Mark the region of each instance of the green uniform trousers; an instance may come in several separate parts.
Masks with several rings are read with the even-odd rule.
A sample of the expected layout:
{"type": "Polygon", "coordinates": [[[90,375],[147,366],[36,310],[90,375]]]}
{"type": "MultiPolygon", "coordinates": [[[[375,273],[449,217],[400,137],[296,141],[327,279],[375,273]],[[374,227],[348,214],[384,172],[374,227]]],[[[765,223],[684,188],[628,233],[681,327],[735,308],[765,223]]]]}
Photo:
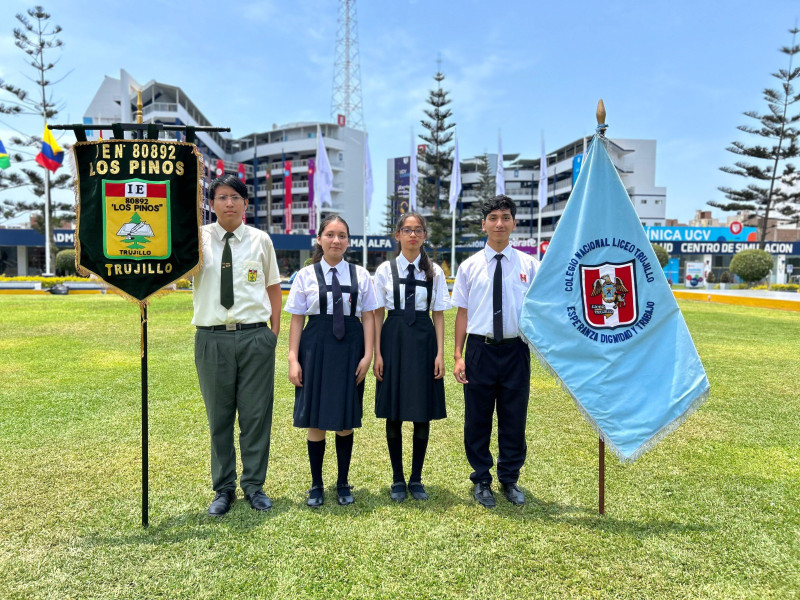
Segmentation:
{"type": "Polygon", "coordinates": [[[236,487],[236,460],[233,436],[237,410],[240,430],[239,442],[242,462],[241,486],[246,495],[262,489],[265,480],[269,454],[273,407],[275,350],[278,339],[268,326],[234,331],[218,331],[197,329],[195,339],[195,362],[210,429],[211,447],[211,472],[214,491],[234,491],[236,487]]]}

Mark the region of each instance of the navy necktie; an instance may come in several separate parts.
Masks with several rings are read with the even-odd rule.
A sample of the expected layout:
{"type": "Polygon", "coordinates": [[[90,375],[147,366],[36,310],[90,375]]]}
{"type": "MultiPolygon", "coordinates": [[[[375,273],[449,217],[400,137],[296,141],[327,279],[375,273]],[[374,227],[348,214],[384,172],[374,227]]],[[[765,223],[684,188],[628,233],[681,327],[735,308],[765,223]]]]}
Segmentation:
{"type": "Polygon", "coordinates": [[[416,290],[414,273],[415,269],[414,264],[409,264],[405,287],[405,297],[404,316],[408,325],[413,325],[415,321],[415,306],[416,290]]]}
{"type": "Polygon", "coordinates": [[[503,254],[496,254],[495,258],[497,263],[494,274],[493,283],[493,336],[496,341],[501,341],[503,338],[503,325],[502,302],[502,262],[503,254]]]}
{"type": "Polygon", "coordinates": [[[234,234],[231,232],[226,232],[224,236],[225,245],[224,246],[221,259],[220,300],[221,305],[227,309],[230,309],[234,303],[233,279],[232,268],[232,253],[229,241],[234,234]]]}
{"type": "Polygon", "coordinates": [[[333,335],[337,340],[341,340],[344,336],[345,331],[342,290],[340,283],[338,278],[336,268],[331,268],[332,279],[331,290],[332,290],[333,312],[332,310],[333,320],[333,335]]]}

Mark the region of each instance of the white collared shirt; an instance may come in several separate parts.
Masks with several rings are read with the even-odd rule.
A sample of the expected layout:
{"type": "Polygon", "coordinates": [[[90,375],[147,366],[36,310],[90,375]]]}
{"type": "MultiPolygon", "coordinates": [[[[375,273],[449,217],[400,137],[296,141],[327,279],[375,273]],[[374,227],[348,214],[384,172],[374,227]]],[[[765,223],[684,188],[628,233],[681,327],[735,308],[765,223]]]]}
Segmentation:
{"type": "MultiPolygon", "coordinates": [[[[497,263],[495,257],[498,253],[487,244],[484,250],[475,254],[461,264],[457,273],[452,295],[452,302],[454,306],[467,309],[467,333],[493,337],[493,278],[497,263]]],[[[504,339],[519,336],[519,320],[524,298],[539,267],[538,260],[508,245],[502,252],[503,285],[502,291],[503,325],[504,339]]]]}
{"type": "MultiPolygon", "coordinates": [[[[287,313],[302,315],[316,315],[320,313],[319,298],[319,287],[315,270],[315,265],[312,264],[300,270],[293,281],[284,309],[287,313]]],[[[377,298],[372,280],[367,270],[360,266],[356,265],[356,272],[358,291],[356,310],[356,316],[360,316],[362,312],[375,310],[378,306],[377,298]]],[[[343,260],[333,267],[322,258],[320,262],[325,279],[327,290],[327,314],[332,314],[333,308],[332,292],[330,288],[332,281],[331,269],[335,269],[341,286],[350,286],[350,278],[349,263],[343,260]]],[[[343,304],[345,317],[351,314],[350,293],[343,292],[343,304]]]]}
{"type": "MultiPolygon", "coordinates": [[[[385,261],[376,270],[374,280],[379,307],[384,307],[388,310],[394,310],[394,291],[391,267],[391,261],[385,261]]],[[[443,311],[451,308],[451,303],[444,272],[439,265],[431,262],[434,273],[430,311],[443,311]]],[[[401,253],[397,258],[398,274],[400,281],[400,308],[405,308],[405,280],[407,276],[409,262],[401,253]]],[[[427,311],[427,287],[417,285],[415,292],[415,311],[427,311]]],[[[415,279],[422,281],[426,280],[425,272],[420,272],[419,265],[421,256],[417,256],[413,262],[415,269],[415,279]]]]}
{"type": "Polygon", "coordinates": [[[199,326],[211,326],[229,323],[245,323],[270,322],[271,307],[266,290],[268,286],[281,283],[276,257],[271,239],[265,232],[242,224],[234,232],[229,241],[232,257],[234,304],[229,310],[220,304],[221,259],[224,246],[225,229],[216,222],[202,227],[200,233],[203,263],[199,273],[193,277],[193,299],[194,313],[192,324],[199,326]]]}

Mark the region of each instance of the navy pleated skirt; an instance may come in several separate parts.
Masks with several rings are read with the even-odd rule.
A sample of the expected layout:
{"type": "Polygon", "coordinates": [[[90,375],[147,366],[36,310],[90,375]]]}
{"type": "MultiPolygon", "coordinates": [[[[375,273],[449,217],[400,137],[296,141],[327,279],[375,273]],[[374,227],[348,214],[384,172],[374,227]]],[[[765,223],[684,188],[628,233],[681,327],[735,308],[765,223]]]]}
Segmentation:
{"type": "Polygon", "coordinates": [[[417,311],[414,325],[407,325],[401,311],[390,311],[381,330],[380,347],[384,365],[382,382],[376,382],[376,397],[375,412],[377,417],[403,421],[426,422],[446,417],[444,379],[434,379],[434,363],[437,352],[437,346],[434,325],[427,311],[417,311]]]}
{"type": "Polygon", "coordinates": [[[311,315],[303,330],[300,342],[298,359],[301,366],[303,387],[295,387],[294,427],[339,431],[362,427],[364,382],[356,384],[356,368],[365,351],[363,327],[359,317],[345,316],[345,334],[342,340],[337,340],[332,334],[333,320],[332,315],[311,315]]]}

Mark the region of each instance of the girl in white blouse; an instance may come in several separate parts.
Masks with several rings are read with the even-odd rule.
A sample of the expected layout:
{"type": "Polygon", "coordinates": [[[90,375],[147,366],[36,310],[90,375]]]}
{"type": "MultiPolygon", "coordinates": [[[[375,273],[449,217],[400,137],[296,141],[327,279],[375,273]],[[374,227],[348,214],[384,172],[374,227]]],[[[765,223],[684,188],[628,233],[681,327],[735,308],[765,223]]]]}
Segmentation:
{"type": "Polygon", "coordinates": [[[416,500],[428,499],[421,478],[428,442],[431,420],[445,418],[443,339],[444,335],[444,311],[451,307],[445,276],[441,268],[430,260],[423,247],[427,234],[426,220],[416,212],[407,212],[398,219],[395,232],[400,251],[396,259],[384,263],[376,270],[375,283],[379,306],[375,313],[375,362],[373,368],[376,379],[376,417],[386,419],[386,436],[393,476],[390,497],[399,503],[406,499],[409,490],[416,500]],[[402,421],[414,422],[411,470],[407,488],[402,460],[402,421]],[[384,311],[388,314],[384,323],[384,311]]]}
{"type": "Polygon", "coordinates": [[[295,386],[294,426],[307,429],[307,445],[312,478],[307,503],[310,507],[320,507],[325,499],[322,475],[326,431],[335,431],[338,470],[337,497],[339,505],[348,505],[354,501],[348,479],[353,443],[353,429],[361,426],[364,380],[372,359],[374,334],[373,310],[378,307],[373,284],[366,269],[346,262],[343,258],[349,243],[349,227],[341,217],[331,216],[321,222],[312,264],[302,269],[295,277],[284,309],[292,315],[289,339],[289,379],[295,386]]]}

